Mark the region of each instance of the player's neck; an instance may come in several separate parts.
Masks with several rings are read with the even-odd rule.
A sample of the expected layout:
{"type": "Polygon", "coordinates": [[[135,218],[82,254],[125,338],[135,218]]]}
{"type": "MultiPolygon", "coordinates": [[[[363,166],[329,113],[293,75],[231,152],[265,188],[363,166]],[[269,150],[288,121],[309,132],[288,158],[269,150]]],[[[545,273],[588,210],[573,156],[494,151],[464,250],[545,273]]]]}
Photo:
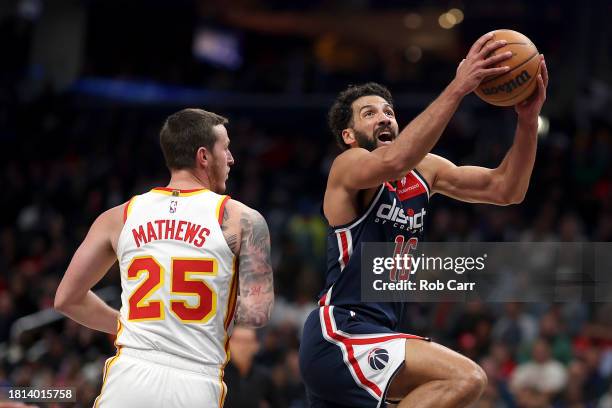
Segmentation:
{"type": "Polygon", "coordinates": [[[169,188],[183,190],[204,189],[202,188],[210,189],[210,182],[208,177],[205,173],[197,174],[191,170],[182,169],[172,171],[170,180],[167,186],[169,188]]]}

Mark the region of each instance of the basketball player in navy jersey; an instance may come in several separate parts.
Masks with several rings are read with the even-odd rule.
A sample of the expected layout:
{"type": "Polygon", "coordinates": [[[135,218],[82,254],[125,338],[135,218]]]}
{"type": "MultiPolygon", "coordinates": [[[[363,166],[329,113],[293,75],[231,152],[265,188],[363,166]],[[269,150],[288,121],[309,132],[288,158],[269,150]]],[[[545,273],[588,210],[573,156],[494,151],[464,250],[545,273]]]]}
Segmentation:
{"type": "Polygon", "coordinates": [[[494,169],[472,166],[457,166],[443,158],[429,153],[464,97],[475,89],[483,78],[505,72],[508,68],[495,66],[509,57],[508,53],[488,57],[492,51],[504,45],[503,41],[489,41],[491,35],[485,35],[476,42],[457,69],[456,76],[440,96],[398,134],[398,126],[393,109],[391,93],[383,86],[373,83],[350,87],[338,96],[329,113],[330,127],[345,151],[336,158],[330,170],[323,206],[324,214],[330,226],[328,237],[328,264],[325,287],[319,300],[319,308],[311,313],[305,324],[300,351],[300,364],[311,407],[380,407],[391,401],[401,407],[437,408],[464,407],[478,399],[486,384],[486,376],[479,366],[464,356],[422,337],[400,333],[402,303],[364,303],[360,301],[360,254],[362,242],[395,242],[400,237],[404,242],[421,240],[424,223],[429,217],[427,207],[430,195],[439,193],[467,202],[507,205],[521,202],[525,196],[535,159],[538,115],[545,99],[548,77],[543,57],[536,91],[529,99],[514,107],[518,117],[514,143],[499,166],[494,169]]]}

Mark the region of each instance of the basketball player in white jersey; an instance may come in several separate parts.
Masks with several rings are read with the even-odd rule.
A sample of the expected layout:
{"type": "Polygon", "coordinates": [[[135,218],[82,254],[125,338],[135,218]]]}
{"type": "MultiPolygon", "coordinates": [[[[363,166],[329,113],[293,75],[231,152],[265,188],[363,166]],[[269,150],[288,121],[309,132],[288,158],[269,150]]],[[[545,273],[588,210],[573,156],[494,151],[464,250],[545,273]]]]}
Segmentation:
{"type": "Polygon", "coordinates": [[[160,142],[171,178],[167,187],[155,188],[105,212],[97,218],[83,242],[76,252],[57,290],[55,307],[70,318],[88,327],[116,335],[117,354],[105,363],[102,388],[94,407],[222,407],[226,393],[222,372],[228,360],[228,340],[234,323],[258,328],[268,321],[273,302],[273,280],[270,262],[270,240],[266,222],[258,212],[223,194],[230,167],[234,163],[225,126],[226,119],[213,113],[197,109],[186,109],[169,116],[160,132],[160,142]],[[106,304],[90,290],[107,272],[118,258],[120,268],[122,291],[122,307],[118,312],[106,304]]]}

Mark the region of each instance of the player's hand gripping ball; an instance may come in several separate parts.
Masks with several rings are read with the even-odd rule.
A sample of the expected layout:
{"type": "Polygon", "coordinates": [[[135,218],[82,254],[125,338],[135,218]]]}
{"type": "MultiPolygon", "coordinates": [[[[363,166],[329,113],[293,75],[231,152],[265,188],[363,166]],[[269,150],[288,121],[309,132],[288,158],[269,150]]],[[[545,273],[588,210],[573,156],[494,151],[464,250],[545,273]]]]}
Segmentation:
{"type": "Polygon", "coordinates": [[[513,30],[502,29],[493,31],[493,37],[488,41],[506,40],[507,44],[493,51],[490,56],[511,51],[513,56],[501,62],[496,66],[510,66],[509,70],[503,74],[485,78],[475,90],[476,95],[488,103],[498,106],[513,106],[528,98],[537,87],[537,77],[540,67],[540,60],[537,48],[526,36],[513,30]]]}

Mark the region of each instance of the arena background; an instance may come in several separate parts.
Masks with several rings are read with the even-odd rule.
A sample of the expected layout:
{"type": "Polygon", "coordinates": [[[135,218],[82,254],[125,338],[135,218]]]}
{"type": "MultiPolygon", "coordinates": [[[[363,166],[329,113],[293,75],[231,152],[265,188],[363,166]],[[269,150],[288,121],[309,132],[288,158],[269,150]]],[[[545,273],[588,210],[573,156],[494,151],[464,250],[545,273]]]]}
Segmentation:
{"type": "MultiPolygon", "coordinates": [[[[436,195],[425,235],[430,241],[612,241],[612,3],[605,1],[402,1],[396,0],[322,1],[203,1],[3,0],[0,11],[0,386],[77,386],[78,406],[90,406],[100,388],[103,363],[114,351],[111,337],[81,327],[51,310],[55,289],[75,249],[98,213],[152,187],[166,185],[168,178],[158,143],[158,132],[165,116],[184,107],[201,107],[228,116],[234,158],[228,193],[265,214],[271,230],[277,301],[270,326],[257,332],[259,347],[247,334],[233,348],[246,362],[254,354],[255,376],[233,376],[226,406],[303,407],[306,401],[296,360],[302,322],[313,306],[324,274],[325,228],[319,210],[328,170],[337,150],[326,125],[326,111],[337,92],[349,84],[373,80],[388,85],[395,95],[399,125],[404,126],[453,79],[455,68],[475,38],[494,28],[511,28],[527,34],[545,56],[551,79],[542,116],[537,159],[529,191],[523,204],[506,207],[462,204],[436,195]]],[[[411,304],[411,331],[433,338],[479,362],[489,374],[489,385],[478,407],[612,407],[612,304],[411,304]]],[[[472,95],[465,99],[434,151],[460,164],[497,165],[512,141],[515,111],[489,106],[472,95]]],[[[108,302],[118,307],[119,277],[116,267],[95,287],[108,302]]]]}

